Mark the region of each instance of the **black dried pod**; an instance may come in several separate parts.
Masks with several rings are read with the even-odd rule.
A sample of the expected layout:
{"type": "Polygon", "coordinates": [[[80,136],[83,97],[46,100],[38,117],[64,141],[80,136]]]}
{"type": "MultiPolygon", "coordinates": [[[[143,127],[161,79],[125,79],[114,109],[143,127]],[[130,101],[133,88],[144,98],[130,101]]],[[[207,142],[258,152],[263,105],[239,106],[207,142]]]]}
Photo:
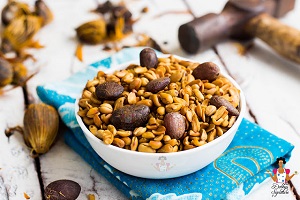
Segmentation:
{"type": "Polygon", "coordinates": [[[48,200],[75,200],[79,196],[81,189],[80,185],[76,182],[71,180],[56,180],[58,181],[51,182],[45,189],[45,198],[48,200]]]}

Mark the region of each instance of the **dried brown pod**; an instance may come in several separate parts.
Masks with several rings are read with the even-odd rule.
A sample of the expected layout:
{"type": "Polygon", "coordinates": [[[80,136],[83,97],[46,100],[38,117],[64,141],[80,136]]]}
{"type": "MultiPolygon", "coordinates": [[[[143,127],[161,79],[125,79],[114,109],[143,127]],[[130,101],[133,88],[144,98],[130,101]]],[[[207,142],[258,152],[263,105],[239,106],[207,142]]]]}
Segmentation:
{"type": "Polygon", "coordinates": [[[82,42],[89,44],[98,44],[102,42],[106,36],[106,24],[105,22],[102,18],[100,19],[88,22],[83,24],[77,28],[76,27],[76,32],[78,39],[82,42]]]}
{"type": "Polygon", "coordinates": [[[27,70],[26,66],[22,63],[21,62],[17,62],[12,64],[13,68],[13,77],[12,84],[20,86],[20,85],[24,85],[24,84],[27,80],[28,76],[27,78],[27,70]]]}
{"type": "Polygon", "coordinates": [[[4,59],[0,57],[0,87],[3,87],[11,83],[13,79],[13,68],[9,62],[4,59]]]}
{"type": "Polygon", "coordinates": [[[8,2],[2,10],[1,14],[1,18],[2,22],[4,25],[8,25],[11,21],[19,17],[24,15],[28,15],[31,13],[29,7],[26,3],[23,3],[15,1],[8,1],[8,2]]]}
{"type": "Polygon", "coordinates": [[[59,180],[51,182],[45,189],[45,196],[46,200],[75,200],[79,196],[81,189],[80,185],[76,182],[71,180],[61,179],[63,180],[59,180]]]}
{"type": "Polygon", "coordinates": [[[15,19],[6,27],[5,28],[3,32],[3,38],[1,46],[1,50],[5,53],[12,51],[20,52],[23,48],[28,47],[33,47],[37,48],[41,47],[37,42],[33,40],[34,35],[40,30],[42,22],[41,18],[36,16],[26,15],[27,16],[22,16],[15,19]]]}
{"type": "Polygon", "coordinates": [[[109,13],[111,18],[108,20],[116,19],[122,17],[124,18],[125,22],[130,22],[131,20],[132,14],[124,4],[122,3],[115,5],[110,2],[111,1],[107,1],[103,3],[98,5],[94,12],[97,12],[104,15],[109,13]]]}
{"type": "Polygon", "coordinates": [[[49,23],[53,20],[53,15],[51,11],[44,1],[42,0],[37,0],[35,3],[35,13],[36,15],[41,17],[42,19],[42,24],[43,26],[49,23]]]}
{"type": "Polygon", "coordinates": [[[104,14],[111,11],[113,7],[113,4],[109,1],[107,1],[103,3],[98,5],[96,9],[95,8],[94,12],[98,12],[102,14],[104,14]]]}
{"type": "Polygon", "coordinates": [[[25,112],[24,119],[24,138],[26,145],[32,148],[32,155],[46,153],[50,148],[54,141],[56,137],[58,132],[59,122],[59,117],[57,112],[55,108],[49,105],[42,103],[36,104],[30,104],[28,108],[25,112]]]}

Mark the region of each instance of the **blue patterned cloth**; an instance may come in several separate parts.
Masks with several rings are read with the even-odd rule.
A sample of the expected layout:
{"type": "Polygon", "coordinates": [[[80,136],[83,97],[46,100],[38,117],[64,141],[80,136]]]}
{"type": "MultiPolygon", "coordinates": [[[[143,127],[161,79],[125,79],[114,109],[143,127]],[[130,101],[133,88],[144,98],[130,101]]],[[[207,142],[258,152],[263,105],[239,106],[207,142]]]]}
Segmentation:
{"type": "Polygon", "coordinates": [[[74,109],[74,103],[76,98],[80,96],[83,88],[88,80],[91,80],[99,70],[106,70],[116,65],[133,60],[137,60],[140,52],[142,48],[129,48],[121,51],[108,58],[95,63],[80,71],[63,81],[50,83],[37,87],[37,92],[41,100],[46,103],[55,106],[59,112],[62,119],[69,129],[65,134],[65,142],[98,172],[125,194],[128,198],[133,199],[169,200],[174,199],[182,200],[215,199],[226,199],[227,194],[238,188],[242,189],[247,195],[255,185],[264,181],[268,176],[265,172],[274,168],[272,165],[278,157],[284,157],[288,160],[294,147],[293,145],[279,138],[246,119],[243,120],[232,142],[225,152],[211,164],[204,168],[192,174],[177,178],[158,180],[147,179],[134,177],[121,172],[113,168],[98,156],[94,151],[86,139],[75,118],[74,109]]]}

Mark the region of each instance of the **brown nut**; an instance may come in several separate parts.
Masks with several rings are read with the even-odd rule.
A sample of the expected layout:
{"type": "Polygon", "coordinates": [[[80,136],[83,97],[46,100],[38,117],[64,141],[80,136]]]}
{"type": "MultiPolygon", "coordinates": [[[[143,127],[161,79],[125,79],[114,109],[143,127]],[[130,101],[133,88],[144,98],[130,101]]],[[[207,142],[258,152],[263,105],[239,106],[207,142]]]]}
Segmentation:
{"type": "Polygon", "coordinates": [[[146,48],[141,51],[139,57],[140,55],[140,65],[143,67],[147,67],[148,69],[152,68],[156,68],[158,64],[158,59],[156,54],[154,50],[150,48],[146,48]]]}
{"type": "Polygon", "coordinates": [[[213,81],[219,76],[220,70],[218,66],[215,63],[211,62],[204,62],[194,69],[192,75],[197,79],[212,81],[213,81]]]}
{"type": "Polygon", "coordinates": [[[150,144],[145,143],[141,143],[140,145],[139,143],[138,150],[140,152],[150,153],[154,153],[157,151],[154,149],[150,146],[148,145],[150,144]]]}
{"type": "Polygon", "coordinates": [[[113,111],[113,107],[108,103],[104,103],[100,105],[99,108],[100,112],[104,114],[111,114],[113,111]]]}
{"type": "Polygon", "coordinates": [[[169,144],[165,144],[165,145],[161,147],[158,151],[158,153],[168,153],[173,152],[173,146],[169,144]]]}
{"type": "Polygon", "coordinates": [[[161,94],[160,92],[160,97],[161,101],[165,104],[169,104],[173,103],[173,98],[170,94],[163,92],[161,94]]]}
{"type": "Polygon", "coordinates": [[[79,196],[81,189],[80,185],[78,183],[71,180],[56,180],[58,181],[51,182],[45,189],[45,197],[47,200],[51,200],[70,199],[77,199],[78,195],[79,196]]]}
{"type": "Polygon", "coordinates": [[[165,115],[164,120],[166,131],[167,134],[171,136],[169,137],[176,139],[180,139],[183,135],[185,131],[185,119],[181,114],[176,112],[172,112],[165,115]]]}
{"type": "Polygon", "coordinates": [[[159,92],[159,91],[164,89],[170,82],[170,78],[168,77],[162,77],[164,78],[160,78],[152,80],[146,85],[146,90],[150,92],[155,93],[159,92]]]}
{"type": "Polygon", "coordinates": [[[165,106],[165,108],[166,112],[171,113],[172,112],[176,112],[180,111],[180,110],[182,106],[182,104],[178,103],[171,103],[173,104],[169,104],[165,106]]]}
{"type": "Polygon", "coordinates": [[[124,91],[124,87],[115,82],[106,82],[102,84],[101,84],[96,87],[96,95],[99,99],[110,100],[114,100],[118,98],[123,92],[124,91]]]}
{"type": "Polygon", "coordinates": [[[111,124],[113,125],[118,129],[129,130],[133,131],[136,127],[141,127],[145,126],[146,122],[147,122],[149,117],[150,111],[149,107],[145,105],[127,105],[123,107],[114,111],[110,119],[111,124]]]}
{"type": "Polygon", "coordinates": [[[239,111],[234,107],[233,106],[231,103],[224,98],[216,95],[215,95],[210,98],[210,104],[211,104],[217,107],[218,108],[222,106],[225,106],[229,114],[230,115],[237,116],[239,115],[239,111]]]}

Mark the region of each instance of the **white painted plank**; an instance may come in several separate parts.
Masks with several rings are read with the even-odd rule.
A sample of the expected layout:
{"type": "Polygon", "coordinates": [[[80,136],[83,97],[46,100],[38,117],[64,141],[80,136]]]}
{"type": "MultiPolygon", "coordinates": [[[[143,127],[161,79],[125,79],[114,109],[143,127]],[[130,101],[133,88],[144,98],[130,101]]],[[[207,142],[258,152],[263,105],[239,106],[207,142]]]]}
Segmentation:
{"type": "MultiPolygon", "coordinates": [[[[46,1],[47,5],[52,9],[54,16],[54,21],[42,29],[36,36],[40,43],[46,47],[42,49],[31,51],[38,62],[34,63],[27,62],[33,72],[38,67],[40,67],[39,73],[28,82],[28,88],[29,94],[33,96],[35,101],[39,101],[36,91],[36,86],[55,81],[63,80],[79,69],[84,67],[88,64],[108,56],[108,53],[101,51],[101,45],[91,46],[87,45],[83,47],[84,54],[84,62],[80,62],[74,57],[75,49],[77,44],[75,28],[83,23],[97,18],[99,16],[89,11],[97,7],[94,0],[86,1],[80,1],[46,1]]],[[[63,138],[59,137],[58,141],[53,146],[46,154],[40,156],[41,175],[43,179],[44,188],[50,183],[59,179],[68,179],[78,182],[81,186],[82,190],[78,199],[87,199],[87,194],[95,194],[96,199],[125,199],[124,195],[122,194],[104,178],[96,172],[72,150],[63,142],[63,138]]],[[[42,198],[30,198],[39,200],[42,198]]],[[[39,185],[35,188],[39,189],[39,185]]]]}
{"type": "MultiPolygon", "coordinates": [[[[300,94],[299,90],[300,82],[300,65],[291,62],[279,56],[274,51],[257,39],[253,48],[248,52],[246,56],[242,56],[238,54],[236,46],[231,42],[226,42],[217,46],[218,51],[226,64],[230,72],[240,83],[245,92],[247,101],[259,124],[264,128],[295,145],[291,159],[286,165],[293,172],[299,168],[300,156],[300,150],[299,146],[300,140],[299,134],[300,130],[300,125],[298,121],[299,115],[299,109],[300,94]]],[[[295,27],[299,27],[297,21],[300,16],[298,2],[297,10],[290,13],[287,17],[281,20],[286,21],[288,17],[288,22],[295,27]]],[[[300,188],[300,177],[295,175],[292,181],[299,194],[300,188]]],[[[265,194],[264,190],[259,190],[254,194],[261,195],[265,194]]]]}
{"type": "Polygon", "coordinates": [[[115,199],[124,200],[127,198],[99,174],[89,165],[77,154],[69,147],[63,142],[63,138],[60,138],[58,141],[48,153],[40,157],[41,165],[41,170],[45,187],[51,182],[55,180],[63,179],[67,179],[75,181],[81,186],[81,191],[78,199],[87,199],[87,194],[94,194],[97,199],[115,199]]]}
{"type": "Polygon", "coordinates": [[[192,12],[196,17],[200,17],[206,14],[211,13],[215,13],[217,14],[221,12],[227,0],[217,0],[203,1],[185,0],[189,6],[192,12]]]}
{"type": "MultiPolygon", "coordinates": [[[[109,53],[101,51],[101,45],[91,46],[85,45],[83,50],[85,63],[79,63],[74,57],[74,53],[76,41],[71,38],[75,36],[69,32],[82,23],[81,17],[89,16],[88,10],[94,8],[92,3],[84,6],[74,6],[81,10],[72,9],[72,12],[61,8],[67,7],[68,3],[49,2],[49,6],[54,10],[55,17],[55,21],[44,28],[37,36],[46,47],[40,50],[34,54],[40,64],[44,64],[38,74],[32,79],[28,85],[30,92],[35,96],[35,86],[50,81],[60,80],[70,75],[71,71],[70,67],[73,65],[77,69],[109,55],[109,53]],[[72,25],[65,26],[66,20],[68,16],[72,16],[76,12],[78,17],[72,19],[72,25]],[[64,11],[63,19],[59,18],[56,14],[55,10],[60,13],[58,7],[64,11]],[[58,49],[64,49],[58,52],[58,49]]],[[[55,180],[64,178],[73,180],[79,183],[83,189],[78,199],[84,199],[87,194],[94,193],[99,199],[127,199],[120,192],[107,181],[97,173],[76,154],[60,140],[59,140],[48,153],[40,157],[41,170],[44,186],[55,180]]],[[[134,31],[140,33],[147,33],[156,40],[161,46],[165,40],[170,42],[164,46],[166,50],[172,52],[181,52],[183,56],[184,54],[179,48],[179,44],[177,40],[177,28],[183,23],[191,19],[190,14],[168,14],[158,18],[155,16],[168,11],[186,11],[186,9],[180,0],[173,4],[169,0],[168,5],[174,5],[167,7],[159,3],[155,5],[143,2],[135,1],[129,4],[135,12],[133,16],[138,16],[140,9],[146,6],[149,8],[149,13],[143,14],[142,18],[134,26],[134,31]],[[161,24],[164,29],[158,30],[161,24]]],[[[203,62],[207,60],[218,60],[212,50],[202,55],[198,62],[203,62]]],[[[197,58],[192,56],[190,58],[197,58]]]]}
{"type": "Polygon", "coordinates": [[[13,134],[9,139],[5,136],[4,132],[6,128],[24,124],[23,121],[24,106],[22,88],[17,88],[13,90],[5,93],[0,96],[0,106],[1,104],[0,113],[0,150],[1,154],[0,165],[0,200],[17,200],[24,199],[24,192],[34,199],[41,199],[41,191],[39,186],[39,182],[35,168],[35,164],[34,159],[29,156],[30,151],[24,143],[22,134],[17,133],[13,134]]]}
{"type": "MultiPolygon", "coordinates": [[[[300,124],[298,123],[299,109],[300,92],[299,88],[300,84],[300,65],[291,62],[278,56],[275,52],[260,41],[256,40],[254,48],[249,51],[246,56],[240,56],[237,47],[233,42],[226,42],[217,46],[218,51],[230,73],[241,86],[246,94],[246,98],[252,111],[260,125],[280,137],[294,144],[295,148],[291,159],[286,166],[293,171],[298,170],[298,165],[300,161],[300,151],[298,145],[300,141],[299,132],[300,134],[300,124]]],[[[270,188],[272,181],[270,180],[247,196],[246,199],[270,199],[270,193],[266,192],[271,190],[270,188]]],[[[300,16],[300,4],[297,0],[295,9],[286,15],[281,21],[296,28],[300,28],[298,21],[300,16]]],[[[192,1],[188,1],[193,12],[197,16],[201,16],[206,13],[200,7],[200,3],[192,1]]],[[[208,11],[217,13],[223,9],[219,4],[215,6],[206,2],[208,11]]],[[[295,175],[292,181],[299,194],[300,188],[300,177],[295,175]]],[[[294,199],[291,190],[290,194],[285,198],[290,199],[294,199]]],[[[205,6],[204,1],[201,6],[205,6]]],[[[251,117],[247,114],[246,118],[251,117]]]]}
{"type": "MultiPolygon", "coordinates": [[[[294,65],[277,57],[273,59],[273,53],[264,54],[266,47],[258,45],[251,51],[251,55],[247,57],[240,57],[231,43],[225,43],[217,47],[219,52],[230,72],[242,86],[246,92],[250,107],[263,127],[281,136],[288,131],[292,134],[285,134],[284,138],[293,142],[298,141],[295,137],[289,137],[299,131],[299,127],[296,122],[296,115],[295,102],[299,102],[299,98],[296,94],[299,77],[294,65]],[[263,101],[258,101],[257,95],[266,95],[260,84],[267,84],[266,89],[275,94],[268,94],[263,101]],[[256,72],[263,67],[262,74],[273,74],[266,80],[256,72]],[[292,100],[282,95],[283,91],[294,95],[292,100]],[[288,72],[280,69],[286,65],[290,66],[288,72]],[[272,61],[271,65],[265,64],[272,61]],[[277,88],[273,87],[275,83],[277,88]]],[[[111,53],[102,51],[102,45],[90,46],[84,46],[84,63],[78,62],[74,57],[76,42],[74,29],[84,22],[98,17],[88,11],[95,8],[95,1],[91,0],[87,1],[72,0],[62,1],[49,1],[45,1],[53,11],[56,19],[50,24],[42,29],[37,37],[46,48],[33,52],[38,62],[33,65],[32,70],[41,65],[41,71],[28,84],[30,93],[38,100],[35,91],[35,86],[51,81],[61,80],[67,77],[80,68],[107,56],[111,53]]],[[[134,30],[141,33],[147,33],[152,37],[169,52],[201,62],[209,61],[216,62],[222,69],[223,67],[215,53],[211,49],[196,55],[187,55],[180,49],[177,37],[177,30],[180,25],[192,19],[191,15],[182,13],[187,9],[185,4],[180,0],[154,1],[140,1],[128,0],[130,9],[137,18],[140,14],[140,10],[144,7],[149,7],[149,13],[143,14],[141,20],[135,24],[134,30]],[[165,14],[158,18],[156,16],[169,11],[175,11],[181,14],[165,14]],[[165,40],[169,43],[164,45],[165,40]]],[[[87,194],[94,193],[98,199],[126,199],[121,193],[102,177],[98,174],[75,153],[60,139],[47,154],[40,157],[42,175],[45,186],[55,180],[64,178],[76,181],[82,186],[82,192],[79,199],[86,199],[87,194]]],[[[203,1],[189,1],[190,7],[197,17],[209,12],[219,12],[223,7],[225,1],[215,0],[209,2],[203,1]]],[[[295,152],[300,151],[295,147],[293,158],[288,165],[292,170],[300,160],[295,159],[295,152]]],[[[290,23],[299,16],[294,12],[289,14],[285,20],[290,23]]],[[[30,188],[38,195],[30,199],[40,199],[38,180],[37,185],[30,188]]],[[[262,193],[258,190],[249,195],[248,199],[258,199],[262,193]]],[[[3,190],[2,186],[6,179],[2,178],[0,182],[0,195],[3,190]]],[[[14,141],[24,145],[17,134],[14,141]]],[[[293,178],[293,183],[298,186],[299,177],[293,178]]],[[[1,165],[0,175],[4,178],[4,169],[1,165]]],[[[36,173],[32,165],[28,174],[36,173]]],[[[4,130],[5,124],[1,124],[0,129],[4,130]]],[[[11,143],[3,146],[12,148],[11,143]]],[[[22,122],[21,114],[19,113],[18,118],[22,122]]],[[[17,122],[17,118],[8,122],[17,122]]],[[[1,147],[4,140],[0,140],[1,147]]],[[[22,195],[15,198],[22,199],[22,195]]],[[[266,185],[264,191],[270,186],[266,185]]],[[[2,117],[6,119],[6,113],[2,117]]],[[[31,195],[30,191],[24,191],[31,195]]],[[[19,192],[18,196],[24,194],[19,192]]]]}

